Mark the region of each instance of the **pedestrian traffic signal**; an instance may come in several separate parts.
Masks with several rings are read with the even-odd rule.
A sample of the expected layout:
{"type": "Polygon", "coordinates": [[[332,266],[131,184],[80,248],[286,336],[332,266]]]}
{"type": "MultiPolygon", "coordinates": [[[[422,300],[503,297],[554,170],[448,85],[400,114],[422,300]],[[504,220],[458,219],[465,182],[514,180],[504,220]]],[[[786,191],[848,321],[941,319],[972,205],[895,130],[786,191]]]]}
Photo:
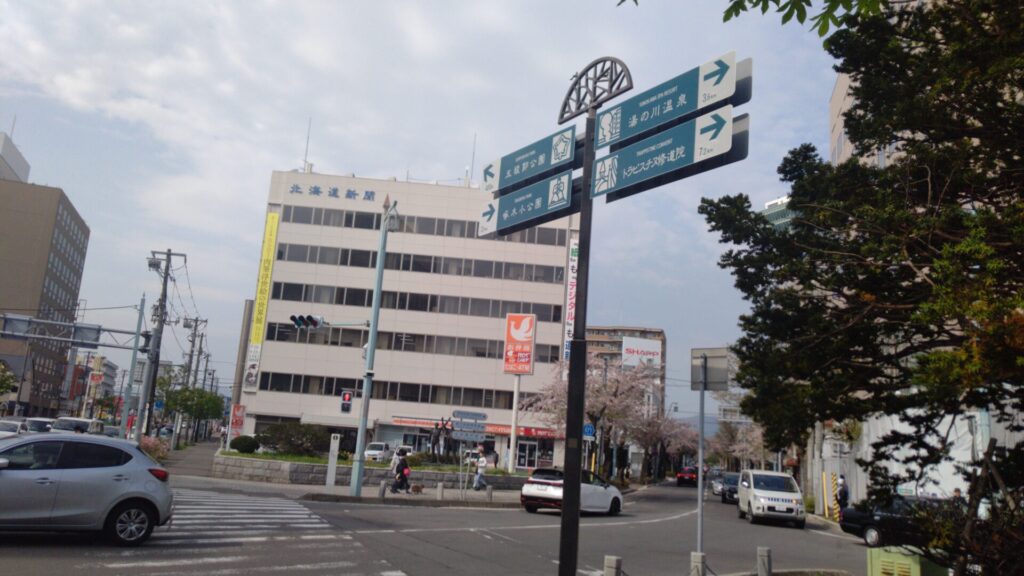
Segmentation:
{"type": "Polygon", "coordinates": [[[350,390],[343,390],[341,398],[341,413],[349,413],[351,412],[353,392],[350,390]]]}
{"type": "Polygon", "coordinates": [[[307,328],[305,329],[315,330],[321,327],[330,325],[322,316],[304,315],[299,314],[290,316],[290,319],[297,328],[300,329],[307,328]]]}

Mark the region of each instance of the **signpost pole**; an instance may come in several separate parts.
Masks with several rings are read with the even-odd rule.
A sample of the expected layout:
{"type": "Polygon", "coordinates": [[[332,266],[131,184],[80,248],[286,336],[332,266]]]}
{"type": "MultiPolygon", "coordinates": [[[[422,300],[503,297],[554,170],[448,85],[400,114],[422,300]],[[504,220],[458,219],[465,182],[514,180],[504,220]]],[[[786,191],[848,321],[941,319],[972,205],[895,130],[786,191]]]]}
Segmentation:
{"type": "Polygon", "coordinates": [[[704,419],[705,391],[707,387],[707,354],[701,354],[701,374],[699,408],[699,430],[698,453],[698,516],[697,539],[697,553],[703,553],[703,521],[704,511],[703,507],[704,497],[704,419]]]}
{"type": "Polygon", "coordinates": [[[521,381],[521,375],[516,374],[514,378],[512,418],[512,422],[510,434],[510,447],[509,452],[506,457],[507,461],[507,471],[512,474],[515,470],[518,436],[518,414],[519,400],[521,381]]]}
{"type": "Polygon", "coordinates": [[[576,576],[578,555],[579,520],[580,510],[581,457],[587,357],[586,334],[586,322],[589,268],[589,255],[591,238],[593,203],[590,192],[595,156],[595,146],[596,108],[592,106],[587,110],[583,166],[582,186],[583,192],[580,197],[580,223],[576,301],[573,338],[571,342],[566,421],[565,456],[565,480],[563,484],[563,506],[561,520],[559,555],[559,576],[576,576]]]}

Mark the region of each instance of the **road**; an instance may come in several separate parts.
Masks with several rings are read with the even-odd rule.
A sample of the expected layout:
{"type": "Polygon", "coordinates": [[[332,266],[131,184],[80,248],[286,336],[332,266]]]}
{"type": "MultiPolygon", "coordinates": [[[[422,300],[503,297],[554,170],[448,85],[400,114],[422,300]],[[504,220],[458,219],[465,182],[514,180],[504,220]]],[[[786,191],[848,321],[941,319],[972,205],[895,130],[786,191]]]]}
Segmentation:
{"type": "MultiPolygon", "coordinates": [[[[0,541],[4,569],[12,574],[125,574],[155,576],[202,575],[315,574],[381,576],[456,575],[549,575],[556,572],[560,518],[555,512],[530,514],[517,510],[431,508],[341,503],[303,502],[280,497],[176,487],[176,514],[172,527],[157,530],[150,542],[138,549],[121,549],[108,546],[95,536],[68,534],[4,534],[0,541]]],[[[635,575],[681,574],[696,540],[696,489],[659,486],[628,496],[623,514],[617,517],[586,516],[581,520],[579,574],[599,576],[605,554],[622,556],[626,572],[635,575]]],[[[780,525],[751,525],[737,518],[734,507],[709,498],[706,505],[705,544],[709,567],[719,576],[754,569],[757,546],[770,546],[775,568],[839,568],[858,576],[865,574],[865,549],[857,540],[816,527],[802,530],[780,525]]]]}

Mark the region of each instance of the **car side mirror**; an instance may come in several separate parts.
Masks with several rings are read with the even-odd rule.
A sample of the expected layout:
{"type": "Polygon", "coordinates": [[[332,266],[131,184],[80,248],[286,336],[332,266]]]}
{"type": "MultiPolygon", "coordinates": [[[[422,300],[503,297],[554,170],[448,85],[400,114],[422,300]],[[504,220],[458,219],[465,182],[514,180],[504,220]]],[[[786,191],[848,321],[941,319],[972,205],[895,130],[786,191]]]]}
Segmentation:
{"type": "Polygon", "coordinates": [[[741,483],[742,487],[747,488],[749,488],[750,487],[748,482],[744,481],[742,482],[741,483]]]}
{"type": "Polygon", "coordinates": [[[9,460],[5,458],[0,458],[0,470],[8,468],[9,464],[9,460]]]}

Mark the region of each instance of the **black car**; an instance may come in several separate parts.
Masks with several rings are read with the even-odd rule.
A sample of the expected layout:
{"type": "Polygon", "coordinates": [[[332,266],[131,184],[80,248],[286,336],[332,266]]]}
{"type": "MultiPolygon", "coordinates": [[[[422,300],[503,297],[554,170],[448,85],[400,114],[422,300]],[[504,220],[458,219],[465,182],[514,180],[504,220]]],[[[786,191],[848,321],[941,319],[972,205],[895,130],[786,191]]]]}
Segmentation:
{"type": "Polygon", "coordinates": [[[842,510],[840,526],[843,531],[863,538],[866,545],[870,547],[885,545],[925,546],[927,538],[920,526],[917,516],[923,506],[936,506],[936,500],[911,496],[893,497],[892,502],[887,505],[874,504],[862,502],[842,510]]]}
{"type": "Polygon", "coordinates": [[[721,493],[721,503],[738,503],[737,489],[739,478],[739,473],[724,473],[722,481],[723,485],[721,493]]]}

